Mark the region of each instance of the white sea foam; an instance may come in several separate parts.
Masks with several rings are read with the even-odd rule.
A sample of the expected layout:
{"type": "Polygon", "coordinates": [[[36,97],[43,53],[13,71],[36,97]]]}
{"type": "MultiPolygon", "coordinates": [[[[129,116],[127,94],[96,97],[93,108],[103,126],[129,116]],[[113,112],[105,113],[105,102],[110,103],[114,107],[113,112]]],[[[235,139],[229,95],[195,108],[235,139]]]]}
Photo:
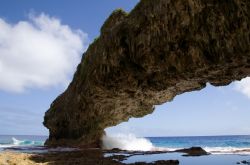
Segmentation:
{"type": "Polygon", "coordinates": [[[42,141],[23,140],[19,140],[14,137],[11,138],[12,141],[10,143],[6,144],[0,144],[0,151],[1,151],[7,148],[8,149],[15,148],[15,150],[21,149],[20,150],[20,151],[24,151],[22,150],[28,151],[30,150],[34,152],[34,151],[39,152],[67,152],[79,150],[78,148],[69,148],[63,147],[49,148],[43,147],[44,142],[42,141]]]}
{"type": "Polygon", "coordinates": [[[6,144],[0,144],[0,148],[8,148],[15,147],[20,145],[21,141],[17,140],[16,138],[12,137],[12,143],[6,144]]]}
{"type": "Polygon", "coordinates": [[[8,148],[16,146],[15,145],[11,145],[7,144],[6,145],[4,144],[0,144],[0,148],[8,148]]]}
{"type": "MultiPolygon", "coordinates": [[[[139,138],[132,134],[117,134],[115,135],[107,135],[102,137],[102,141],[103,143],[102,148],[105,149],[109,149],[118,148],[122,150],[135,151],[175,151],[184,148],[179,148],[161,147],[157,147],[153,145],[151,141],[145,138],[139,138]]],[[[204,150],[212,154],[233,154],[246,155],[250,155],[250,148],[246,148],[228,147],[203,147],[204,150]]]]}
{"type": "Polygon", "coordinates": [[[31,146],[43,146],[44,142],[43,141],[39,141],[23,140],[19,140],[14,137],[12,137],[11,140],[12,140],[11,142],[7,144],[8,143],[4,144],[0,144],[0,148],[9,148],[23,146],[23,147],[28,146],[26,147],[31,146]]]}
{"type": "Polygon", "coordinates": [[[117,148],[122,150],[133,151],[174,151],[181,148],[174,148],[158,147],[154,146],[151,141],[145,138],[139,137],[134,136],[136,135],[129,133],[131,134],[120,134],[110,135],[106,135],[102,137],[102,148],[105,149],[110,149],[117,148]]]}
{"type": "Polygon", "coordinates": [[[235,154],[246,155],[250,155],[250,148],[245,148],[229,147],[204,147],[204,150],[212,154],[235,154]]]}
{"type": "Polygon", "coordinates": [[[102,141],[103,143],[102,148],[105,149],[109,149],[118,148],[122,150],[137,151],[149,151],[154,150],[155,147],[153,145],[150,141],[144,138],[139,138],[132,134],[124,135],[126,134],[117,134],[115,135],[107,135],[102,137],[102,141]]]}
{"type": "Polygon", "coordinates": [[[19,145],[24,142],[22,141],[21,141],[13,137],[12,138],[13,144],[18,146],[19,145]]]}

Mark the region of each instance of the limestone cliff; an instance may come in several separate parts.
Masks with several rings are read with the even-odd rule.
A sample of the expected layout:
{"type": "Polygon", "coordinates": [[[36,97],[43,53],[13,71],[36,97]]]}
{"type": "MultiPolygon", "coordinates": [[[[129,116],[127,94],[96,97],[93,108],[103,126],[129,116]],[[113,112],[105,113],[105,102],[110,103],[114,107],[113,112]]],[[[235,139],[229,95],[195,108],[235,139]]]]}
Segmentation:
{"type": "Polygon", "coordinates": [[[208,82],[216,86],[221,85],[226,85],[235,80],[239,80],[250,75],[250,1],[246,0],[143,0],[129,13],[119,10],[113,12],[101,29],[101,35],[89,47],[78,66],[73,80],[66,91],[55,100],[45,115],[44,124],[51,132],[46,144],[51,145],[90,146],[97,146],[99,139],[105,128],[116,125],[133,117],[142,117],[154,111],[154,106],[172,100],[175,96],[188,91],[199,90],[205,87],[208,82]]]}

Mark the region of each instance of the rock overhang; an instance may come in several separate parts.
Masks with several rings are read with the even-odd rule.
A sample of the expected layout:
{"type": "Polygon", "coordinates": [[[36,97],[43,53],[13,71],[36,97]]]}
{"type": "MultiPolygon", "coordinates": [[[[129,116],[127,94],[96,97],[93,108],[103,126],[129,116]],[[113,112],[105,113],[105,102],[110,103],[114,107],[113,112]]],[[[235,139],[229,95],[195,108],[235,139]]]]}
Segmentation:
{"type": "Polygon", "coordinates": [[[190,91],[199,90],[205,87],[207,82],[215,86],[227,85],[233,81],[238,80],[250,75],[250,2],[242,0],[230,0],[224,1],[208,0],[141,0],[135,8],[129,13],[119,10],[114,11],[101,28],[101,35],[92,43],[84,54],[72,81],[67,90],[63,93],[52,103],[50,109],[45,113],[44,124],[50,131],[50,137],[45,144],[52,145],[81,146],[86,147],[97,146],[105,128],[116,125],[133,117],[142,117],[154,111],[154,106],[171,100],[177,95],[190,91]]]}

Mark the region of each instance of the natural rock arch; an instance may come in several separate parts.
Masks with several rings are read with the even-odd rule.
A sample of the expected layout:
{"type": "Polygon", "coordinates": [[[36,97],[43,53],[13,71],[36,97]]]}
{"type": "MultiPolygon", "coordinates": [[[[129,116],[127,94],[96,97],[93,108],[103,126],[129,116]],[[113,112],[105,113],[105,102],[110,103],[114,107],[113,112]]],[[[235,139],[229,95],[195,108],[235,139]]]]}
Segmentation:
{"type": "Polygon", "coordinates": [[[226,0],[222,1],[214,0],[142,0],[129,14],[121,10],[115,10],[102,27],[100,37],[91,44],[78,66],[73,80],[66,91],[55,100],[45,115],[44,124],[51,132],[46,144],[50,145],[87,146],[97,146],[105,128],[116,125],[133,117],[140,117],[153,112],[154,106],[172,100],[175,96],[188,91],[201,90],[208,82],[215,86],[226,85],[235,80],[239,80],[250,75],[250,0],[226,0]]]}

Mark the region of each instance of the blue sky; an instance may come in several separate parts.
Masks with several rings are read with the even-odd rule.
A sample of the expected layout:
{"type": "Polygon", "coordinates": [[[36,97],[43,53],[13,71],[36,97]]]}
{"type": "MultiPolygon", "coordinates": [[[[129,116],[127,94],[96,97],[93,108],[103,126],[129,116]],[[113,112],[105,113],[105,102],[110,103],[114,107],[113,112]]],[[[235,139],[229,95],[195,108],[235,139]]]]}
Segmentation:
{"type": "MultiPolygon", "coordinates": [[[[98,37],[100,29],[103,23],[113,10],[117,8],[122,8],[127,11],[131,10],[139,0],[107,0],[103,1],[97,0],[76,0],[72,1],[66,0],[44,0],[40,2],[32,0],[8,0],[0,2],[0,112],[0,134],[24,134],[47,135],[48,131],[42,124],[44,113],[49,107],[50,103],[64,90],[71,79],[77,64],[80,61],[81,55],[94,38],[98,37]]],[[[129,122],[123,123],[116,127],[107,129],[107,133],[133,133],[139,136],[168,136],[191,135],[211,135],[234,134],[250,134],[250,127],[248,123],[250,115],[250,80],[246,79],[240,83],[234,83],[226,87],[222,87],[216,88],[209,85],[207,88],[201,91],[188,93],[178,96],[171,102],[157,107],[155,112],[152,114],[140,119],[130,119],[129,122]]]]}

